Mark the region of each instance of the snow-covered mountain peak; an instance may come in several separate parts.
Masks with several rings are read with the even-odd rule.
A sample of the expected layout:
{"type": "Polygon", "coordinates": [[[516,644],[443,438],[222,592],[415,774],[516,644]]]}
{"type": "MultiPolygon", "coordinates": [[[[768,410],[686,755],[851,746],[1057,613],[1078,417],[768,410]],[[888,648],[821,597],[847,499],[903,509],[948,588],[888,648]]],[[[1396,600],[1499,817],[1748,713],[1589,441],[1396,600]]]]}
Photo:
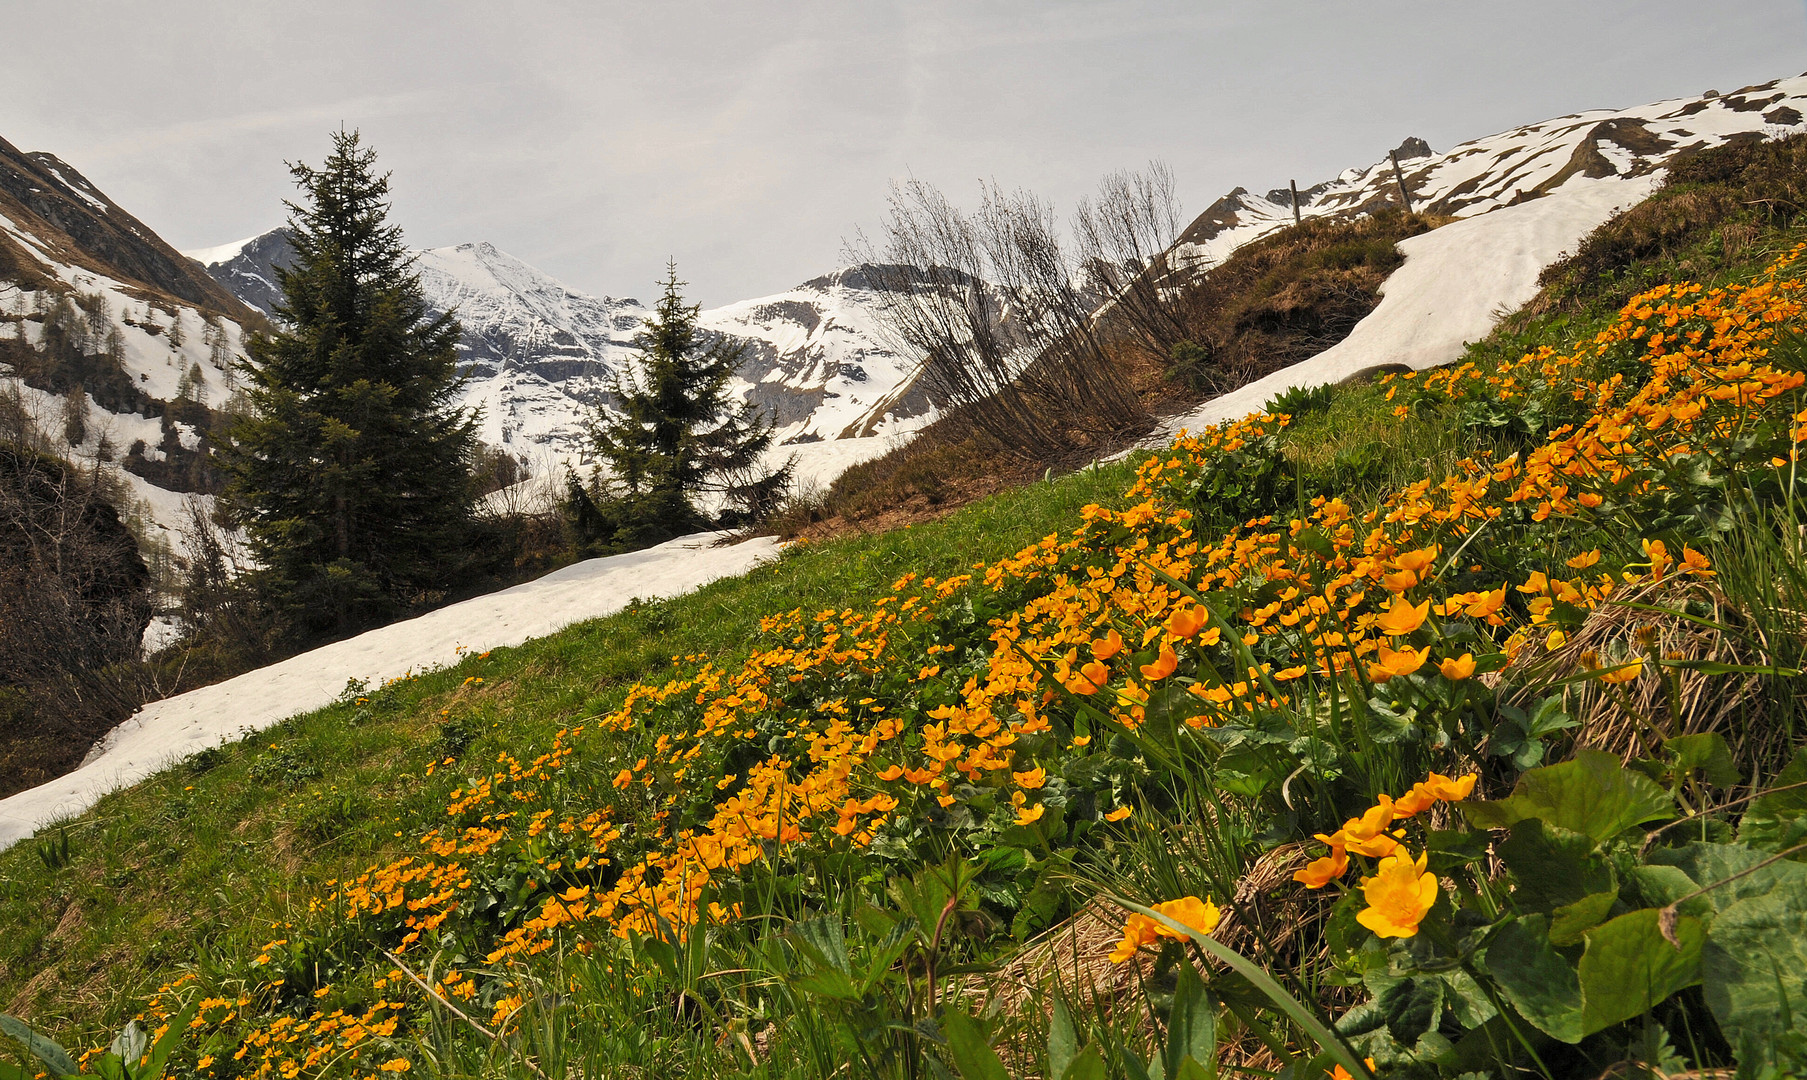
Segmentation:
{"type": "MultiPolygon", "coordinates": [[[[1347,218],[1403,205],[1401,179],[1415,209],[1466,218],[1548,195],[1578,177],[1591,181],[1649,177],[1677,157],[1736,140],[1759,139],[1801,129],[1807,109],[1807,75],[1750,86],[1725,95],[1712,92],[1619,110],[1599,109],[1584,111],[1472,140],[1437,154],[1419,139],[1409,139],[1391,154],[1299,191],[1301,217],[1347,218]]],[[[1181,238],[1181,255],[1202,266],[1216,265],[1244,243],[1293,222],[1291,189],[1277,187],[1260,198],[1239,187],[1216,202],[1196,219],[1181,238]]]]}

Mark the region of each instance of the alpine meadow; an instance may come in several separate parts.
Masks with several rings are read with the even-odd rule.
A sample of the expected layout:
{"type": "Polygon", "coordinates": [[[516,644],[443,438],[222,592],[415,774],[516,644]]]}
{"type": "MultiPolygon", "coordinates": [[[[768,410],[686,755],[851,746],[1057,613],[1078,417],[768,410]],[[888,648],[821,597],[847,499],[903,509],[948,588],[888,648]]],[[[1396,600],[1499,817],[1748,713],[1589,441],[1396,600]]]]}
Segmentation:
{"type": "MultiPolygon", "coordinates": [[[[846,28],[768,51],[765,20],[731,34],[766,75],[676,38],[618,12],[608,53],[661,76],[569,75],[570,53],[512,68],[520,24],[473,35],[462,4],[405,33],[367,11],[373,41],[481,42],[496,71],[459,67],[464,97],[346,74],[342,98],[268,60],[294,106],[86,144],[92,174],[141,199],[195,139],[295,143],[249,240],[180,252],[66,161],[0,145],[0,1080],[586,1080],[681,1077],[757,1080],[1779,1080],[1807,1073],[1807,75],[1534,122],[1438,150],[1415,136],[1323,181],[1232,191],[1188,216],[1188,140],[1223,139],[1223,159],[1282,171],[1325,151],[1288,144],[1276,104],[1237,96],[1271,130],[1250,144],[1217,114],[1090,131],[1096,112],[1064,92],[1070,161],[977,89],[956,118],[925,71],[1062,56],[1069,33],[1150,80],[1138,99],[1168,107],[1149,29],[1123,5],[1106,34],[1080,13],[990,39],[950,11],[876,46],[846,28]],[[850,136],[747,152],[739,127],[784,92],[782,67],[828,126],[866,108],[938,175],[964,168],[972,117],[987,117],[986,152],[1057,195],[991,180],[948,190],[888,157],[859,222],[837,224],[840,266],[785,291],[723,305],[710,298],[753,251],[780,267],[834,204],[802,165],[849,184],[875,149],[850,136]],[[564,273],[632,255],[655,294],[589,294],[485,242],[411,247],[485,219],[564,273]],[[521,152],[563,94],[609,117],[606,155],[589,120],[521,152]],[[1073,196],[1068,172],[1100,149],[1142,159],[1073,196]],[[782,205],[784,231],[723,235],[714,214],[782,205]],[[834,45],[871,72],[843,88],[798,59],[834,45]],[[908,119],[863,96],[907,52],[908,119]],[[695,124],[691,107],[733,82],[731,109],[695,124]],[[578,192],[588,216],[528,228],[578,192]]],[[[1636,41],[1695,33],[1653,4],[1636,41]]],[[[232,152],[212,163],[208,191],[246,187],[232,152]]],[[[231,227],[242,196],[220,196],[203,228],[231,227]]],[[[1352,100],[1383,85],[1337,57],[1352,100]]],[[[152,208],[160,227],[188,230],[174,194],[152,208]]],[[[593,26],[541,11],[562,34],[592,45],[593,26]]],[[[277,33],[256,11],[225,35],[277,33]]]]}

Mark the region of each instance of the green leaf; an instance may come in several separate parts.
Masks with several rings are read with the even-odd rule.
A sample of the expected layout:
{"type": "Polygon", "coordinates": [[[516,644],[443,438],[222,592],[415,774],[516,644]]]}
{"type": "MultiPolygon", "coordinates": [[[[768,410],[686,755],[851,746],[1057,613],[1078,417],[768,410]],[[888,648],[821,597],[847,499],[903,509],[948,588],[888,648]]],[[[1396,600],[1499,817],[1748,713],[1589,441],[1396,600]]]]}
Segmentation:
{"type": "Polygon", "coordinates": [[[1172,1080],[1214,1080],[1217,1074],[1214,1060],[1210,1065],[1203,1064],[1196,1058],[1188,1057],[1183,1059],[1177,1072],[1173,1075],[1172,1080]]]}
{"type": "Polygon", "coordinates": [[[1386,988],[1377,998],[1377,1003],[1384,1014],[1387,1028],[1395,1040],[1408,1047],[1415,1045],[1424,1034],[1435,1029],[1442,1013],[1444,983],[1434,976],[1401,978],[1386,988]]]}
{"type": "Polygon", "coordinates": [[[1701,980],[1700,953],[1707,934],[1699,919],[1681,915],[1673,930],[1681,948],[1671,945],[1658,929],[1659,908],[1647,908],[1622,915],[1588,932],[1586,948],[1578,966],[1583,1003],[1583,1033],[1587,1035],[1644,1013],[1676,992],[1701,980]]]}
{"type": "Polygon", "coordinates": [[[1105,1062],[1097,1045],[1091,1045],[1076,1057],[1064,1072],[1056,1074],[1061,1080],[1109,1080],[1105,1062]]]}
{"type": "Polygon", "coordinates": [[[1583,1036],[1583,1006],[1579,978],[1574,968],[1557,952],[1548,939],[1547,920],[1541,915],[1529,915],[1507,922],[1493,937],[1486,950],[1486,969],[1519,1014],[1546,1034],[1564,1043],[1577,1043],[1583,1036]]]}
{"type": "Polygon", "coordinates": [[[1261,967],[1253,963],[1236,951],[1191,927],[1176,921],[1149,908],[1126,901],[1117,900],[1122,906],[1142,914],[1183,935],[1209,956],[1227,966],[1247,980],[1358,1080],[1371,1077],[1371,1072],[1345,1041],[1327,1026],[1318,1015],[1291,995],[1261,967]]]}
{"type": "Polygon", "coordinates": [[[1796,879],[1781,884],[1762,895],[1749,896],[1724,909],[1713,922],[1701,959],[1705,1000],[1729,1042],[1738,1051],[1741,1068],[1756,1072],[1786,1035],[1807,1036],[1807,985],[1803,985],[1803,972],[1807,972],[1807,881],[1796,879]]]}
{"type": "Polygon", "coordinates": [[[1603,842],[1627,829],[1655,819],[1673,816],[1673,801],[1661,787],[1647,777],[1623,768],[1616,756],[1583,748],[1573,760],[1532,770],[1521,776],[1511,796],[1500,801],[1460,803],[1470,821],[1484,828],[1506,828],[1527,818],[1537,818],[1603,842]]]}
{"type": "Polygon", "coordinates": [[[1514,903],[1521,910],[1547,914],[1593,894],[1613,889],[1617,884],[1607,861],[1595,854],[1596,842],[1587,836],[1531,817],[1512,824],[1509,836],[1498,847],[1500,856],[1515,880],[1514,903]]]}
{"type": "Polygon", "coordinates": [[[1664,749],[1672,756],[1674,773],[1678,779],[1697,769],[1701,771],[1707,781],[1717,786],[1728,787],[1737,784],[1742,777],[1733,760],[1729,746],[1723,736],[1715,732],[1706,732],[1672,737],[1664,741],[1664,749]]]}
{"type": "Polygon", "coordinates": [[[1069,1011],[1062,997],[1056,993],[1053,1001],[1049,1029],[1047,1055],[1047,1075],[1060,1079],[1067,1076],[1078,1056],[1078,1036],[1069,1011]]]}
{"type": "Polygon", "coordinates": [[[1798,750],[1790,763],[1774,780],[1767,791],[1748,805],[1738,830],[1738,841],[1774,852],[1798,842],[1800,829],[1797,823],[1807,816],[1807,786],[1789,786],[1807,783],[1807,746],[1798,750]]]}
{"type": "Polygon", "coordinates": [[[149,1038],[139,1027],[135,1019],[129,1022],[115,1037],[110,1044],[107,1052],[121,1059],[131,1069],[135,1069],[144,1054],[149,1038]]]}
{"type": "Polygon", "coordinates": [[[1562,948],[1582,942],[1586,932],[1601,924],[1610,913],[1618,898],[1618,890],[1614,888],[1607,891],[1591,894],[1573,903],[1558,908],[1553,912],[1549,933],[1552,944],[1562,948]]]}
{"type": "Polygon", "coordinates": [[[1214,1073],[1216,1058],[1216,1004],[1190,963],[1182,963],[1168,1021],[1168,1035],[1165,1052],[1165,1074],[1169,1077],[1180,1077],[1184,1062],[1193,1061],[1206,1066],[1214,1073]]]}
{"type": "Polygon", "coordinates": [[[6,1061],[0,1061],[0,1080],[33,1080],[36,1074],[34,1070],[27,1069],[14,1063],[6,1061]]]}
{"type": "Polygon", "coordinates": [[[21,1043],[56,1076],[72,1075],[79,1071],[75,1063],[64,1048],[46,1036],[40,1034],[23,1021],[8,1014],[0,1013],[0,1031],[21,1043]]]}
{"type": "Polygon", "coordinates": [[[846,945],[842,926],[839,920],[826,917],[818,917],[797,921],[792,927],[795,938],[806,944],[813,958],[845,974],[852,974],[852,967],[846,945]]]}
{"type": "Polygon", "coordinates": [[[1807,880],[1807,865],[1785,860],[1757,868],[1768,856],[1763,852],[1740,845],[1693,842],[1678,848],[1653,850],[1648,857],[1651,863],[1681,869],[1693,883],[1695,889],[1707,889],[1697,900],[1709,905],[1709,910],[1720,911],[1747,897],[1764,895],[1785,883],[1807,880]]]}
{"type": "Polygon", "coordinates": [[[957,1072],[965,1080],[1011,1080],[996,1052],[991,1048],[975,1020],[957,1005],[946,1012],[942,1025],[957,1072]]]}
{"type": "Polygon", "coordinates": [[[164,1033],[151,1048],[150,1059],[143,1070],[138,1074],[139,1080],[160,1080],[170,1056],[188,1032],[189,1025],[199,1010],[200,995],[196,994],[178,1014],[170,1020],[164,1033]]]}

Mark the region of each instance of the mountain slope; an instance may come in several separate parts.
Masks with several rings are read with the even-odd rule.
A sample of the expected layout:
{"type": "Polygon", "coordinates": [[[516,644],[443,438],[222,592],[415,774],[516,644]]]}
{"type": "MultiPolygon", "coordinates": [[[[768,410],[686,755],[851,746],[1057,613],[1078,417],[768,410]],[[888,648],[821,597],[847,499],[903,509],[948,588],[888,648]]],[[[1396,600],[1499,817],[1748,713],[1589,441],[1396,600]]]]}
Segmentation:
{"type": "Polygon", "coordinates": [[[188,496],[210,501],[205,461],[214,415],[207,405],[224,403],[232,391],[247,323],[261,318],[66,164],[47,154],[27,154],[0,140],[0,386],[36,426],[58,436],[57,452],[112,474],[130,491],[132,505],[122,508],[151,553],[176,547],[188,496]]]}
{"type": "Polygon", "coordinates": [[[56,276],[53,265],[77,267],[213,313],[240,320],[250,314],[243,303],[126,212],[71,167],[48,153],[25,153],[0,138],[0,277],[40,281],[56,276]]]}

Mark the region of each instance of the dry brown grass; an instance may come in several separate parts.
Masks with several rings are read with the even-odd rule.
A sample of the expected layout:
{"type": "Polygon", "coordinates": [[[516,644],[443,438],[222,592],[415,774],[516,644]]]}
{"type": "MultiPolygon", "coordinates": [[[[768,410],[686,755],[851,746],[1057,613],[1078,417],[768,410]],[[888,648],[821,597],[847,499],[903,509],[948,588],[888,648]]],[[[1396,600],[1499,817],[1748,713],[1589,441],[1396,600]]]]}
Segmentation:
{"type": "MultiPolygon", "coordinates": [[[[1155,976],[1156,956],[1146,951],[1123,963],[1112,963],[1109,957],[1122,935],[1126,912],[1102,899],[1089,903],[1074,916],[1030,942],[1003,969],[964,980],[958,993],[1012,1015],[1043,1006],[1055,989],[1080,1008],[1094,1010],[1135,1028],[1152,1046],[1160,1037],[1146,997],[1147,984],[1155,976]]],[[[1293,874],[1312,858],[1307,845],[1295,842],[1267,851],[1236,885],[1214,937],[1232,949],[1258,959],[1271,970],[1298,969],[1322,950],[1322,923],[1329,913],[1331,895],[1305,890],[1293,882],[1293,874]]],[[[1219,1066],[1273,1072],[1283,1065],[1263,1042],[1231,1022],[1220,1035],[1219,1066]]],[[[1338,997],[1317,1003],[1333,1013],[1353,1004],[1338,997]]]]}
{"type": "MultiPolygon", "coordinates": [[[[1696,670],[1651,664],[1646,658],[1641,675],[1614,686],[1595,679],[1571,683],[1564,690],[1566,710],[1577,719],[1576,744],[1611,752],[1625,760],[1662,757],[1662,741],[1673,736],[1711,732],[1724,736],[1747,783],[1754,784],[1779,772],[1793,752],[1793,738],[1784,725],[1767,722],[1774,705],[1764,676],[1749,673],[1709,674],[1696,670]]],[[[1654,653],[1673,661],[1759,666],[1771,663],[1757,628],[1712,582],[1673,580],[1636,589],[1597,611],[1556,652],[1524,657],[1513,671],[1536,674],[1515,698],[1520,705],[1539,687],[1601,667],[1613,667],[1654,653]]]]}

